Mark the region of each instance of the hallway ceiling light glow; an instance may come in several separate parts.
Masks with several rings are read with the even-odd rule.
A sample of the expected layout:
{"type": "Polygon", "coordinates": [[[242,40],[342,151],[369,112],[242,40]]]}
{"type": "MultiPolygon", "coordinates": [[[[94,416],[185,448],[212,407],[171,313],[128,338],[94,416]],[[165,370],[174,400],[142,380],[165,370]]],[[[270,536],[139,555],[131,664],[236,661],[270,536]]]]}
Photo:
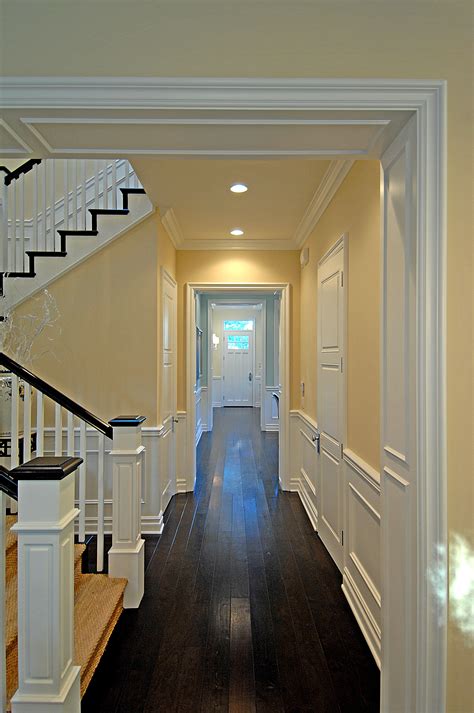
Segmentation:
{"type": "Polygon", "coordinates": [[[244,184],[240,183],[236,183],[232,185],[231,184],[230,190],[234,193],[245,193],[248,189],[248,187],[244,184]]]}
{"type": "Polygon", "coordinates": [[[231,235],[236,236],[240,236],[244,234],[244,232],[243,230],[239,228],[236,228],[231,231],[231,235]]]}

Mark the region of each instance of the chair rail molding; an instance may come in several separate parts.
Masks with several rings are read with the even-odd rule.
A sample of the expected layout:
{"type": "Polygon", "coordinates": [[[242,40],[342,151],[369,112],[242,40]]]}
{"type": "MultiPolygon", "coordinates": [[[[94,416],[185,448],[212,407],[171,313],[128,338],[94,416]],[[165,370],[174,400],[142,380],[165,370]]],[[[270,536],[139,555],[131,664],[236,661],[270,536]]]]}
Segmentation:
{"type": "MultiPolygon", "coordinates": [[[[294,110],[318,110],[334,114],[333,124],[342,112],[396,112],[399,118],[414,115],[416,127],[416,252],[417,256],[415,296],[416,304],[416,424],[417,502],[409,537],[409,550],[417,553],[417,566],[409,604],[416,632],[415,645],[408,653],[416,671],[411,682],[408,676],[409,664],[392,670],[396,663],[387,661],[387,670],[382,666],[382,683],[397,676],[397,686],[409,686],[413,703],[412,710],[445,712],[446,690],[447,591],[441,596],[431,587],[427,572],[435,571],[439,564],[439,550],[447,552],[446,359],[446,211],[447,177],[446,135],[447,83],[441,80],[401,79],[223,78],[77,77],[2,77],[0,81],[0,105],[3,121],[13,123],[18,137],[38,156],[46,155],[47,149],[21,119],[34,117],[34,109],[41,110],[42,117],[76,116],[79,109],[84,121],[98,122],[102,109],[115,112],[121,122],[126,109],[130,113],[156,109],[179,110],[179,119],[173,122],[199,126],[201,109],[210,112],[210,121],[220,124],[219,111],[226,110],[226,120],[237,126],[245,124],[245,109],[260,112],[255,121],[270,123],[264,113],[273,110],[287,123],[294,122],[294,110]]],[[[371,150],[371,155],[379,158],[395,137],[383,132],[371,150]]],[[[199,156],[232,155],[226,147],[216,152],[201,144],[198,149],[199,156]]],[[[189,399],[186,406],[189,433],[195,430],[189,399]]],[[[192,459],[184,468],[189,478],[194,469],[192,459]]],[[[282,412],[289,414],[289,404],[281,402],[282,412]]],[[[283,146],[282,150],[297,156],[292,147],[283,146]]],[[[237,157],[250,156],[252,152],[238,151],[237,157]]],[[[330,158],[348,158],[346,151],[330,158]]],[[[126,146],[122,146],[119,155],[127,155],[126,146]]],[[[192,363],[186,375],[192,379],[192,363]]],[[[178,156],[180,147],[175,146],[172,152],[178,156]]],[[[191,155],[188,149],[179,155],[191,155]]],[[[88,149],[77,149],[86,155],[88,149]]],[[[283,453],[289,444],[283,443],[283,453]]]]}

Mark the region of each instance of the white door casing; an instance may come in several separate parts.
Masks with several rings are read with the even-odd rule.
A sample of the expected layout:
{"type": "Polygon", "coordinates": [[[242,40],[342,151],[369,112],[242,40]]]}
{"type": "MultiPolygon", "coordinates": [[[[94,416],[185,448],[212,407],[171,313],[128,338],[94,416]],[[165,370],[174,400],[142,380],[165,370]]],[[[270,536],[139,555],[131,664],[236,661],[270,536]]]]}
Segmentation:
{"type": "Polygon", "coordinates": [[[416,285],[417,279],[417,173],[416,120],[412,119],[381,157],[382,273],[381,358],[381,510],[382,568],[382,670],[391,671],[391,676],[382,676],[381,707],[382,712],[420,710],[416,698],[417,663],[416,659],[417,635],[416,608],[410,604],[415,599],[418,562],[417,549],[412,546],[417,526],[417,409],[416,394],[417,372],[416,325],[417,317],[416,285]]]}
{"type": "Polygon", "coordinates": [[[319,522],[319,535],[341,572],[343,568],[343,474],[342,453],[345,436],[346,407],[344,375],[346,314],[344,273],[347,256],[346,236],[342,236],[318,263],[318,397],[318,424],[320,432],[320,460],[318,498],[319,522]]]}
{"type": "Polygon", "coordinates": [[[253,406],[253,381],[255,372],[254,363],[255,359],[254,350],[254,333],[250,331],[223,331],[223,364],[222,368],[223,382],[223,406],[253,406]],[[245,347],[236,348],[234,342],[246,340],[245,347]]]}
{"type": "Polygon", "coordinates": [[[177,413],[177,283],[163,267],[161,273],[161,292],[162,338],[160,366],[160,405],[161,427],[160,433],[161,439],[162,497],[162,509],[164,510],[170,497],[176,493],[176,460],[175,421],[177,413]]]}

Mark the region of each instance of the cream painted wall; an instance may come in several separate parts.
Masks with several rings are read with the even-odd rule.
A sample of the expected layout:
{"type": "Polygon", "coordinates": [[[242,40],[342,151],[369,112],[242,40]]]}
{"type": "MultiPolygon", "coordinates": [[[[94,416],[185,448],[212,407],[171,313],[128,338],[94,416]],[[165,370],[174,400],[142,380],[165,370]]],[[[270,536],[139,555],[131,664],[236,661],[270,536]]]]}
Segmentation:
{"type": "Polygon", "coordinates": [[[379,467],[380,405],[379,375],[380,367],[380,202],[380,164],[375,161],[360,161],[355,163],[305,245],[309,250],[310,260],[301,273],[301,381],[305,382],[305,396],[301,400],[301,409],[317,421],[317,283],[318,261],[343,233],[348,233],[349,274],[345,276],[348,293],[347,356],[347,412],[348,446],[378,471],[379,467]]]}
{"type": "MultiPolygon", "coordinates": [[[[472,182],[473,120],[472,87],[473,8],[471,0],[358,0],[326,0],[279,2],[275,0],[222,0],[218,2],[141,0],[115,4],[112,24],[109,2],[97,0],[2,0],[1,11],[0,64],[5,75],[179,76],[314,77],[380,77],[448,80],[448,278],[447,288],[448,364],[448,496],[450,532],[464,535],[474,548],[472,517],[474,498],[473,457],[473,377],[474,369],[472,336],[474,304],[472,289],[472,182]]],[[[465,713],[472,709],[474,650],[452,621],[449,639],[448,713],[465,713]]]]}
{"type": "MultiPolygon", "coordinates": [[[[175,275],[175,251],[160,223],[158,213],[154,215],[54,282],[48,289],[57,302],[60,317],[48,335],[39,339],[35,346],[35,354],[45,353],[34,361],[31,367],[33,371],[106,421],[122,413],[136,412],[147,416],[147,426],[157,425],[159,418],[157,405],[158,381],[157,356],[161,345],[160,314],[160,266],[164,264],[171,274],[175,275]]],[[[15,313],[15,320],[37,309],[34,297],[18,307],[15,313]]]]}
{"type": "Polygon", "coordinates": [[[291,283],[291,322],[290,335],[291,403],[294,408],[298,403],[299,363],[299,336],[300,278],[299,251],[238,251],[177,251],[177,275],[179,296],[178,305],[178,351],[179,355],[178,376],[178,409],[185,409],[186,400],[185,395],[185,287],[187,282],[206,283],[291,283]]]}

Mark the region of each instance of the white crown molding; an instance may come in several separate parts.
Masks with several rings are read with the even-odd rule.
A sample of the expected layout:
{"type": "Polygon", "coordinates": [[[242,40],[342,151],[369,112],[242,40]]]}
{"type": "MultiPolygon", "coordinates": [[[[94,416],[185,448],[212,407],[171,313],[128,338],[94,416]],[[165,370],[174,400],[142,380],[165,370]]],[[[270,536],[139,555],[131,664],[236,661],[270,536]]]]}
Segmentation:
{"type": "Polygon", "coordinates": [[[179,222],[172,208],[169,208],[164,214],[161,220],[162,224],[176,249],[184,249],[184,239],[179,222]]]}
{"type": "Polygon", "coordinates": [[[291,108],[361,108],[360,95],[365,93],[365,102],[377,103],[382,109],[391,103],[396,110],[402,105],[405,110],[419,107],[421,94],[426,99],[440,88],[436,80],[353,79],[254,78],[170,78],[148,77],[11,77],[0,77],[0,108],[60,108],[64,109],[101,108],[213,108],[273,108],[278,109],[291,108]]]}
{"type": "Polygon", "coordinates": [[[250,239],[244,240],[236,240],[231,238],[229,239],[207,239],[185,240],[179,249],[184,250],[254,250],[286,250],[295,251],[294,243],[290,240],[254,240],[250,239]]]}
{"type": "Polygon", "coordinates": [[[11,155],[23,155],[25,152],[32,155],[33,151],[31,148],[17,133],[3,118],[0,118],[0,125],[14,140],[20,148],[1,148],[0,153],[4,155],[8,154],[11,155]]]}
{"type": "Polygon", "coordinates": [[[312,232],[354,163],[354,161],[349,159],[342,159],[332,161],[316,190],[294,234],[293,239],[296,248],[300,249],[304,244],[312,232]]]}

